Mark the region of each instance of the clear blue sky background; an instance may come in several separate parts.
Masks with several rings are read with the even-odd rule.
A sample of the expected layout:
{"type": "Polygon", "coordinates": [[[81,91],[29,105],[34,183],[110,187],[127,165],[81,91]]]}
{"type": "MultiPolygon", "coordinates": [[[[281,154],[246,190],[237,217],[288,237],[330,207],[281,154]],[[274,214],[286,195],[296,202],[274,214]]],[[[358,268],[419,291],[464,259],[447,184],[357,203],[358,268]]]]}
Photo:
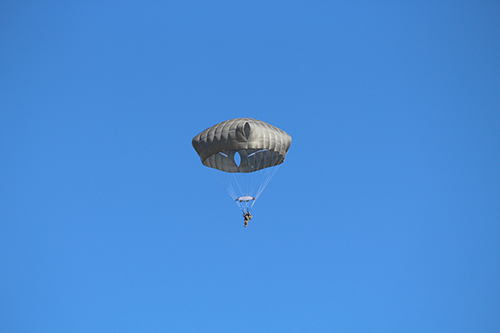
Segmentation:
{"type": "Polygon", "coordinates": [[[500,3],[496,1],[341,1],[258,1],[177,1],[157,2],[91,1],[1,1],[0,16],[0,332],[500,332],[500,3]],[[290,132],[293,142],[286,160],[255,206],[250,226],[244,229],[240,211],[208,168],[202,165],[190,142],[194,135],[215,123],[237,117],[254,117],[290,132]]]}

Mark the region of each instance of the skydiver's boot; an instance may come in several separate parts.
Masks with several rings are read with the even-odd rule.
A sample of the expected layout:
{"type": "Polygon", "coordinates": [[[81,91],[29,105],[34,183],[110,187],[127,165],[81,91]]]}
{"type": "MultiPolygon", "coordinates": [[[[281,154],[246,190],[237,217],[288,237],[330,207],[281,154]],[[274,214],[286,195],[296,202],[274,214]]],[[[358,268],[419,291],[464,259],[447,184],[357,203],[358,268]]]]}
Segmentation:
{"type": "Polygon", "coordinates": [[[244,227],[247,227],[248,223],[248,220],[245,219],[244,223],[244,227]]]}

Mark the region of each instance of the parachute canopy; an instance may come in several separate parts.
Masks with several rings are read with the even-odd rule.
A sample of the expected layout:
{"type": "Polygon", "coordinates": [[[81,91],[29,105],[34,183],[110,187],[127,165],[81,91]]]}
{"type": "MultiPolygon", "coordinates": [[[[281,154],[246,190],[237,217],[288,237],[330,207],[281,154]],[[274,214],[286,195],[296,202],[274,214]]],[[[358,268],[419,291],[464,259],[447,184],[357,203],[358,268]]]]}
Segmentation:
{"type": "Polygon", "coordinates": [[[263,169],[279,165],[283,162],[291,144],[291,136],[282,130],[267,123],[253,118],[235,118],[215,125],[205,130],[193,138],[192,144],[204,165],[213,168],[226,172],[233,173],[249,173],[263,169]]]}

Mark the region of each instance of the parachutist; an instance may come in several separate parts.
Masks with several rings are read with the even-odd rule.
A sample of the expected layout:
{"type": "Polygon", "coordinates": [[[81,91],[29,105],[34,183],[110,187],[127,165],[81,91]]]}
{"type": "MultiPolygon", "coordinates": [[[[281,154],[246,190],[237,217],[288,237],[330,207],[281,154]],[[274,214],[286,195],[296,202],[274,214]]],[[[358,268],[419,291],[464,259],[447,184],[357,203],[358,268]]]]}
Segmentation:
{"type": "Polygon", "coordinates": [[[248,223],[252,218],[253,217],[249,212],[245,212],[247,213],[243,214],[244,220],[244,227],[247,227],[248,223]]]}

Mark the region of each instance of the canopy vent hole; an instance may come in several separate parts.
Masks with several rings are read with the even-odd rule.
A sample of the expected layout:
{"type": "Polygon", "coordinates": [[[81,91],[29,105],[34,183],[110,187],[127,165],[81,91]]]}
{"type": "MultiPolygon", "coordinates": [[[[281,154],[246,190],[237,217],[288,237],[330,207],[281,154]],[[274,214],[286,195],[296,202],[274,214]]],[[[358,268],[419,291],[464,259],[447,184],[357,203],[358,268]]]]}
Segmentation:
{"type": "Polygon", "coordinates": [[[247,121],[244,126],[244,131],[246,139],[248,140],[250,136],[250,132],[251,130],[250,125],[247,121]]]}
{"type": "Polygon", "coordinates": [[[241,157],[238,151],[236,151],[234,155],[234,161],[238,168],[240,166],[241,162],[241,157]]]}

